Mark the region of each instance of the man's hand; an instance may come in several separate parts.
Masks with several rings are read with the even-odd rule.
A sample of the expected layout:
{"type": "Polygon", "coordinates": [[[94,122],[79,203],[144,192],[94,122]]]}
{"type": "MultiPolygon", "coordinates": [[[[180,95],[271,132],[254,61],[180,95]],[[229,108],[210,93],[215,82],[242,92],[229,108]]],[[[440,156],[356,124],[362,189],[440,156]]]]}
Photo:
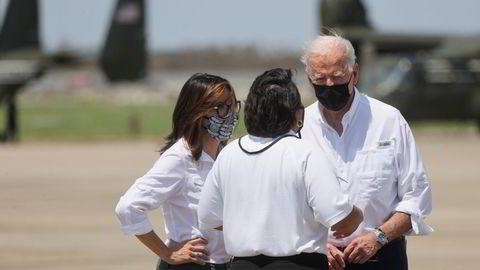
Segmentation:
{"type": "Polygon", "coordinates": [[[202,238],[198,238],[191,240],[182,242],[177,245],[170,248],[170,253],[168,257],[163,259],[168,263],[174,265],[188,263],[192,262],[197,264],[204,265],[208,260],[208,251],[206,247],[207,241],[202,238]]]}
{"type": "Polygon", "coordinates": [[[368,233],[355,239],[345,248],[344,253],[344,258],[347,262],[361,264],[365,263],[369,259],[382,247],[381,244],[376,241],[376,236],[372,233],[368,233]]]}
{"type": "Polygon", "coordinates": [[[327,255],[328,261],[329,270],[342,270],[345,268],[344,255],[341,251],[334,246],[328,243],[327,242],[327,247],[328,251],[327,255]]]}

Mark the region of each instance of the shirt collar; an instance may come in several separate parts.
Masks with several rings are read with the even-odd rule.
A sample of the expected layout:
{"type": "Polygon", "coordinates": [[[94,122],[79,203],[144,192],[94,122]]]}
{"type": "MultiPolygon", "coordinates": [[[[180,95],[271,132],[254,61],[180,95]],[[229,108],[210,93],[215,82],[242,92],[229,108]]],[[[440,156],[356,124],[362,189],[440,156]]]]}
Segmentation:
{"type": "MultiPolygon", "coordinates": [[[[209,154],[202,150],[200,157],[199,157],[198,161],[205,162],[213,163],[214,161],[214,160],[209,154]]],[[[190,149],[186,140],[182,137],[180,140],[183,145],[187,155],[193,158],[192,154],[191,153],[190,149]]]]}
{"type": "Polygon", "coordinates": [[[286,133],[276,137],[262,137],[256,136],[249,134],[247,136],[240,138],[242,139],[241,143],[244,148],[248,151],[257,151],[261,149],[271,143],[275,140],[282,136],[288,135],[299,136],[292,130],[290,130],[290,131],[286,133]]]}
{"type": "Polygon", "coordinates": [[[276,139],[281,136],[289,135],[293,135],[297,136],[297,132],[296,134],[293,130],[291,130],[286,133],[282,135],[275,137],[260,137],[248,134],[248,137],[251,141],[259,143],[267,143],[276,139]]]}
{"type": "Polygon", "coordinates": [[[202,152],[200,156],[198,161],[213,163],[214,163],[214,160],[209,154],[202,150],[202,152]]]}
{"type": "Polygon", "coordinates": [[[350,108],[349,111],[346,112],[342,119],[342,124],[344,128],[345,129],[350,123],[357,110],[360,97],[359,98],[360,93],[356,87],[354,87],[354,97],[350,108]]]}

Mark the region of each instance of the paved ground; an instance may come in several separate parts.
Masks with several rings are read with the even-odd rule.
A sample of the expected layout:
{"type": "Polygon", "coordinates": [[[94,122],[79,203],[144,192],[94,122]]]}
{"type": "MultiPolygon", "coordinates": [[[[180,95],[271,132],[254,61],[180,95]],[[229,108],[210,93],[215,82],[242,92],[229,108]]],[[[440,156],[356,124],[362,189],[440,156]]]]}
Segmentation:
{"type": "MultiPolygon", "coordinates": [[[[147,170],[157,156],[158,145],[154,142],[84,143],[23,143],[16,145],[0,145],[0,270],[41,269],[87,269],[91,270],[152,269],[156,258],[132,237],[124,236],[120,231],[114,215],[114,207],[119,197],[135,179],[147,170]]],[[[476,269],[476,262],[480,256],[478,229],[480,222],[480,197],[478,193],[480,186],[480,135],[417,134],[417,140],[426,162],[431,179],[434,195],[434,211],[427,221],[437,230],[433,235],[426,237],[410,237],[408,248],[411,269],[476,269]]],[[[160,213],[154,213],[152,217],[160,223],[160,213]]]]}

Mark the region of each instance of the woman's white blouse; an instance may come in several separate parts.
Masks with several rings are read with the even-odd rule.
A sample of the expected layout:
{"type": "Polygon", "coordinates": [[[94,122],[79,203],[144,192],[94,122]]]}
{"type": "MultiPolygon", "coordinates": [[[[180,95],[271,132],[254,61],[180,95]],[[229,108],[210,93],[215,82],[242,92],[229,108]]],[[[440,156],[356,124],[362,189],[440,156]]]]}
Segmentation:
{"type": "Polygon", "coordinates": [[[180,139],[166,151],[160,157],[146,174],[138,179],[120,199],[116,208],[116,214],[121,224],[121,228],[126,234],[135,235],[141,235],[149,232],[153,229],[146,212],[162,207],[167,238],[166,244],[168,245],[174,242],[180,242],[198,237],[202,237],[208,240],[207,247],[210,253],[210,263],[225,263],[231,258],[225,253],[222,232],[212,229],[199,229],[197,211],[201,191],[208,172],[211,170],[214,160],[203,151],[199,161],[193,161],[192,155],[185,140],[180,139]]]}

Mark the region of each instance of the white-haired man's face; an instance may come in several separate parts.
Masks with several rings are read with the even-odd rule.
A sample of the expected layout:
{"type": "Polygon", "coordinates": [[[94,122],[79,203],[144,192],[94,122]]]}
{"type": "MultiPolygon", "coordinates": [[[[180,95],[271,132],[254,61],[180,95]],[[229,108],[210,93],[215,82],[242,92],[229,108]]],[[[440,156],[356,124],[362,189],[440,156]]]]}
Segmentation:
{"type": "Polygon", "coordinates": [[[309,78],[313,84],[320,85],[333,85],[346,83],[349,79],[353,70],[349,69],[346,59],[345,50],[340,48],[336,48],[325,54],[311,54],[308,59],[307,65],[307,71],[309,78]]]}

